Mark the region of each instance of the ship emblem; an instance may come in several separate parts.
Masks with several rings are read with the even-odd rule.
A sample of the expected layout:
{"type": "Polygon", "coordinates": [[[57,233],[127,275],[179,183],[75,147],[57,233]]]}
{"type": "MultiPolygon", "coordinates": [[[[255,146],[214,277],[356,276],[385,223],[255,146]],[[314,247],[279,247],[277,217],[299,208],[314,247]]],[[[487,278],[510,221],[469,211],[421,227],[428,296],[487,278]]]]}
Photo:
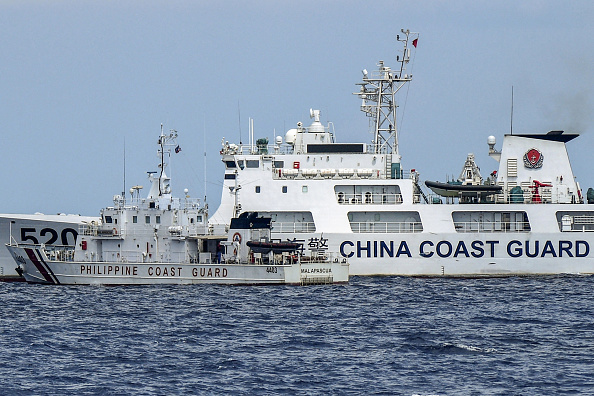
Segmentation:
{"type": "Polygon", "coordinates": [[[534,168],[534,169],[543,167],[542,166],[544,157],[540,151],[534,148],[532,148],[525,153],[523,159],[525,167],[530,168],[534,168]]]}

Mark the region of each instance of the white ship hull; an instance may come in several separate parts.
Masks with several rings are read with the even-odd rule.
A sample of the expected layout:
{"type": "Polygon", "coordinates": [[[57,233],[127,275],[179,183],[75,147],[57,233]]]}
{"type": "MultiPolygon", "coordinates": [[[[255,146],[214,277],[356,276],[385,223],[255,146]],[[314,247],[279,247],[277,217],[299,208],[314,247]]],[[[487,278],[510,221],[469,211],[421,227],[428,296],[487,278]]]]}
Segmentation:
{"type": "MultiPolygon", "coordinates": [[[[584,213],[590,205],[508,205],[504,208],[500,205],[483,204],[478,208],[484,213],[506,211],[513,212],[525,212],[530,222],[530,230],[524,230],[524,222],[498,223],[456,223],[451,220],[456,213],[475,212],[477,208],[472,205],[418,205],[414,210],[419,212],[424,227],[423,231],[414,232],[415,223],[399,224],[400,232],[386,233],[377,230],[391,225],[385,223],[371,221],[365,224],[357,224],[357,233],[340,231],[354,227],[348,222],[348,214],[353,208],[345,209],[339,206],[325,210],[312,210],[319,232],[273,233],[274,238],[289,241],[298,241],[309,247],[338,252],[339,257],[349,259],[351,275],[459,276],[482,276],[570,274],[594,274],[594,233],[578,226],[562,231],[556,220],[556,213],[584,213]],[[429,225],[441,232],[427,230],[429,225]],[[322,229],[318,224],[328,224],[322,229]],[[450,228],[449,233],[443,228],[450,228]]],[[[245,206],[261,210],[260,213],[268,215],[269,211],[255,203],[244,200],[245,206]]],[[[391,212],[394,208],[388,207],[382,212],[375,208],[380,217],[391,212]]],[[[398,208],[406,213],[413,208],[398,208]]],[[[275,213],[284,213],[281,209],[275,213]]]]}
{"type": "MultiPolygon", "coordinates": [[[[75,215],[14,214],[0,214],[0,241],[3,243],[10,243],[12,234],[12,242],[23,243],[29,243],[60,244],[64,245],[73,244],[76,240],[78,233],[79,226],[87,222],[97,221],[98,217],[90,217],[75,215]]],[[[0,248],[0,279],[5,281],[22,280],[15,269],[16,265],[8,250],[4,248],[0,248]]]]}
{"type": "Polygon", "coordinates": [[[336,262],[318,262],[298,263],[287,265],[239,264],[213,264],[163,263],[81,262],[56,261],[49,259],[41,247],[8,246],[9,251],[20,266],[25,280],[30,283],[74,285],[131,285],[154,284],[212,284],[235,285],[273,285],[278,284],[299,285],[341,283],[348,282],[348,264],[336,262]]]}
{"type": "MultiPolygon", "coordinates": [[[[465,235],[449,234],[417,235],[377,234],[355,237],[351,234],[337,233],[324,233],[322,238],[320,233],[305,240],[324,238],[329,249],[339,251],[341,255],[349,260],[352,275],[451,276],[464,277],[569,274],[594,274],[594,252],[591,248],[594,243],[591,239],[582,239],[583,235],[557,236],[548,234],[536,233],[525,235],[489,235],[474,233],[465,235]]],[[[299,239],[305,236],[295,234],[288,237],[299,239]]]]}

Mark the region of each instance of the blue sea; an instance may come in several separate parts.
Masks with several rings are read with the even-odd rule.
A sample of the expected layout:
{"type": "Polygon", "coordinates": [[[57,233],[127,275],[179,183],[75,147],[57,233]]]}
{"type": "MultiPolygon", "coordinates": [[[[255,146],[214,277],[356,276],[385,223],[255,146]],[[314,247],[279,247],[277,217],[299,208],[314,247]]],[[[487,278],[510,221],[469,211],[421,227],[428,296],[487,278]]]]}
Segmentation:
{"type": "Polygon", "coordinates": [[[201,394],[266,395],[277,394],[506,395],[594,394],[594,277],[562,276],[473,279],[379,277],[353,277],[348,285],[294,287],[290,286],[243,287],[215,286],[137,286],[133,287],[47,286],[0,282],[0,393],[8,395],[140,395],[201,394]]]}

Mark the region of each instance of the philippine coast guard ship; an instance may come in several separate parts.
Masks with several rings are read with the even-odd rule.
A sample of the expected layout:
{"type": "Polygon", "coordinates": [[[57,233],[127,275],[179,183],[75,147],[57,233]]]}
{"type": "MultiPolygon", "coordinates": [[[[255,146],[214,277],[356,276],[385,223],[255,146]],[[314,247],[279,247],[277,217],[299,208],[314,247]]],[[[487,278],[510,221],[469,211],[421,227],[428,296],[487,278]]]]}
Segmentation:
{"type": "Polygon", "coordinates": [[[169,158],[173,147],[178,148],[176,141],[177,133],[173,130],[167,136],[161,131],[158,154],[161,159],[159,172],[149,172],[151,188],[146,199],[140,197],[141,185],[130,188],[131,198],[129,202],[121,195],[114,196],[114,206],[102,209],[99,221],[81,225],[75,245],[58,245],[12,243],[7,246],[17,265],[17,270],[29,283],[60,284],[95,284],[112,285],[135,284],[185,284],[206,283],[229,284],[321,284],[348,282],[348,260],[325,254],[312,254],[305,256],[301,244],[273,240],[270,236],[271,219],[259,217],[257,213],[245,213],[231,220],[228,236],[217,236],[208,231],[207,206],[202,206],[198,200],[187,197],[182,200],[171,196],[170,179],[165,172],[166,164],[165,158],[169,158]]]}
{"type": "Polygon", "coordinates": [[[425,194],[419,182],[419,172],[403,170],[398,144],[396,118],[396,93],[413,78],[405,70],[418,35],[405,30],[397,39],[403,46],[403,53],[397,57],[398,65],[394,70],[380,61],[376,72],[363,71],[363,79],[356,94],[362,101],[361,110],[370,118],[374,137],[370,143],[337,143],[332,125],[324,126],[320,121],[320,111],[311,110],[312,124],[307,128],[300,123],[270,145],[267,139],[251,140],[249,146],[223,143],[221,154],[225,170],[221,205],[211,219],[213,227],[223,229],[234,215],[243,211],[256,211],[272,218],[273,236],[286,241],[299,241],[314,251],[334,250],[350,260],[350,274],[355,275],[471,276],[497,276],[531,274],[594,273],[594,206],[585,203],[573,173],[565,145],[578,136],[559,131],[542,134],[504,135],[501,150],[496,149],[496,140],[492,135],[487,138],[489,155],[499,162],[499,170],[483,179],[471,153],[466,160],[459,179],[448,182],[425,182],[434,194],[425,194]]]}
{"type": "MultiPolygon", "coordinates": [[[[43,243],[48,245],[57,244],[72,244],[76,241],[79,226],[94,221],[98,221],[97,217],[84,216],[71,214],[63,214],[49,215],[38,213],[33,214],[0,214],[0,240],[3,244],[12,241],[20,243],[43,243]]],[[[25,280],[16,272],[14,260],[7,249],[0,249],[0,281],[20,281],[25,280]]]]}

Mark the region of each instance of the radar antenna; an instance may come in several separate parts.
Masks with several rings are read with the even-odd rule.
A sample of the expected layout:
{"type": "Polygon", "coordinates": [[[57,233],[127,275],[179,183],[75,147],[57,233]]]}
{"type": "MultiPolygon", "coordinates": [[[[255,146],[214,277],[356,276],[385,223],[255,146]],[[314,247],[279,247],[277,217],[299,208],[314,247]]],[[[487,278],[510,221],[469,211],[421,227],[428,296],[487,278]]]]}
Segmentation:
{"type": "Polygon", "coordinates": [[[397,41],[401,42],[403,46],[402,57],[398,56],[396,61],[400,63],[399,70],[393,70],[385,64],[381,59],[378,64],[378,70],[370,73],[363,69],[363,82],[356,84],[361,86],[360,92],[353,93],[362,99],[361,109],[371,120],[374,128],[373,149],[374,154],[394,154],[399,158],[396,118],[396,112],[397,104],[395,98],[396,93],[408,82],[412,81],[412,74],[406,74],[406,66],[410,60],[409,39],[413,38],[412,43],[415,48],[419,34],[402,29],[403,37],[397,34],[397,41]]]}

